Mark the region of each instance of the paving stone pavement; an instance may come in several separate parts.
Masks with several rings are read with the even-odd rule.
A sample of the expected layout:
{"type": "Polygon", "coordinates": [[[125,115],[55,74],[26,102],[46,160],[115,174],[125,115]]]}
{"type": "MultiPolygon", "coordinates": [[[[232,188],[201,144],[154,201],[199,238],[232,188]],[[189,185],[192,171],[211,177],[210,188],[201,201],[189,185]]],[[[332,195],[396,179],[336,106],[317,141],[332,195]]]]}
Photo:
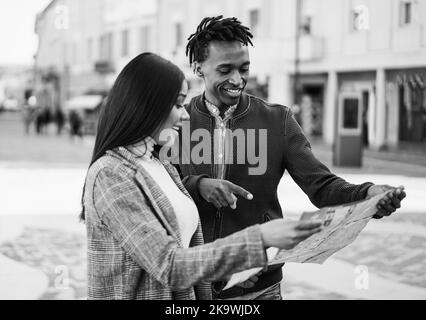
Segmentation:
{"type": "MultiPolygon", "coordinates": [[[[15,238],[0,244],[0,253],[14,260],[39,270],[46,274],[49,279],[49,285],[47,289],[38,299],[86,299],[86,240],[84,234],[70,231],[59,230],[55,228],[26,226],[22,231],[20,235],[15,238]]],[[[366,265],[372,273],[391,280],[415,286],[426,288],[426,235],[422,236],[406,234],[379,234],[368,232],[363,232],[354,243],[337,253],[334,258],[356,265],[366,265]]],[[[347,296],[321,288],[312,286],[307,283],[288,279],[284,272],[284,279],[282,283],[282,294],[284,299],[293,300],[321,300],[326,299],[336,300],[353,299],[347,296]]]]}
{"type": "Polygon", "coordinates": [[[346,248],[335,254],[335,258],[351,263],[356,262],[356,265],[363,265],[367,266],[370,272],[391,280],[415,286],[426,288],[426,237],[407,234],[374,234],[367,232],[362,232],[355,242],[346,248]]]}
{"type": "Polygon", "coordinates": [[[56,299],[63,300],[86,299],[86,245],[85,238],[80,234],[65,232],[61,230],[26,227],[23,231],[20,236],[10,241],[0,244],[0,253],[11,259],[40,270],[48,276],[49,280],[49,284],[47,289],[39,299],[46,300],[52,300],[56,299]]]}

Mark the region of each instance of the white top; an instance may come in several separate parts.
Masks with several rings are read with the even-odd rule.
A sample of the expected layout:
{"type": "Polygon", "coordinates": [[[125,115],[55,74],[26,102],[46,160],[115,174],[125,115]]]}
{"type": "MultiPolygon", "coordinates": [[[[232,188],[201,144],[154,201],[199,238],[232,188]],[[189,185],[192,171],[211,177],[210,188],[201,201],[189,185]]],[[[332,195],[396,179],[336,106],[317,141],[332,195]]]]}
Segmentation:
{"type": "Polygon", "coordinates": [[[148,145],[152,142],[150,141],[146,144],[132,146],[131,151],[137,155],[138,153],[142,156],[138,157],[139,162],[160,187],[169,200],[175,212],[183,247],[188,248],[191,240],[197,228],[199,220],[198,210],[194,202],[189,198],[179,189],[163,165],[159,160],[152,156],[151,152],[152,148],[148,145]]]}

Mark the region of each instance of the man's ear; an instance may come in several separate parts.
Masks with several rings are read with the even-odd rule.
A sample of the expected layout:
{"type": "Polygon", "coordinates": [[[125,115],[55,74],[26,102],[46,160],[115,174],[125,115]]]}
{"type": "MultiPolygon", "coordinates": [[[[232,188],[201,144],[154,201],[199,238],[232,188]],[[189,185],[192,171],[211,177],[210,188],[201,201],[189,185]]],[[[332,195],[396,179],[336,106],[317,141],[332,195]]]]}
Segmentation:
{"type": "Polygon", "coordinates": [[[193,70],[194,74],[201,78],[204,78],[204,75],[202,71],[201,64],[198,62],[194,62],[193,65],[193,70]]]}

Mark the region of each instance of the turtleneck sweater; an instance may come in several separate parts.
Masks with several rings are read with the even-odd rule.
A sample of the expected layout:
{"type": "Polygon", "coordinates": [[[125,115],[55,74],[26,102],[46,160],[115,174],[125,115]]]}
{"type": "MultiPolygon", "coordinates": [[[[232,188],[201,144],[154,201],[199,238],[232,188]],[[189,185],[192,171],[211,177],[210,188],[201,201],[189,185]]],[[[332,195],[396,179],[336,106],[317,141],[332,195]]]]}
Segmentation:
{"type": "Polygon", "coordinates": [[[179,189],[161,162],[152,153],[154,149],[155,142],[152,138],[148,137],[141,142],[127,147],[127,148],[136,158],[138,162],[156,182],[167,197],[175,212],[183,247],[188,248],[192,237],[196,230],[199,220],[199,216],[197,208],[193,200],[188,197],[179,189]]]}

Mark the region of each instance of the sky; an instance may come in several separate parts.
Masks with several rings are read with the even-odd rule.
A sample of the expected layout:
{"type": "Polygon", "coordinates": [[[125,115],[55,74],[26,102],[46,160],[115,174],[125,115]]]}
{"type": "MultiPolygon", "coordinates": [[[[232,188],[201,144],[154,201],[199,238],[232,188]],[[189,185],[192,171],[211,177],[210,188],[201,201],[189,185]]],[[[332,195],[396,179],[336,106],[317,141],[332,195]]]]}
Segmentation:
{"type": "Polygon", "coordinates": [[[36,13],[40,12],[49,4],[50,0],[0,0],[0,66],[17,65],[31,65],[33,61],[33,57],[37,49],[37,37],[34,31],[36,13]]]}

